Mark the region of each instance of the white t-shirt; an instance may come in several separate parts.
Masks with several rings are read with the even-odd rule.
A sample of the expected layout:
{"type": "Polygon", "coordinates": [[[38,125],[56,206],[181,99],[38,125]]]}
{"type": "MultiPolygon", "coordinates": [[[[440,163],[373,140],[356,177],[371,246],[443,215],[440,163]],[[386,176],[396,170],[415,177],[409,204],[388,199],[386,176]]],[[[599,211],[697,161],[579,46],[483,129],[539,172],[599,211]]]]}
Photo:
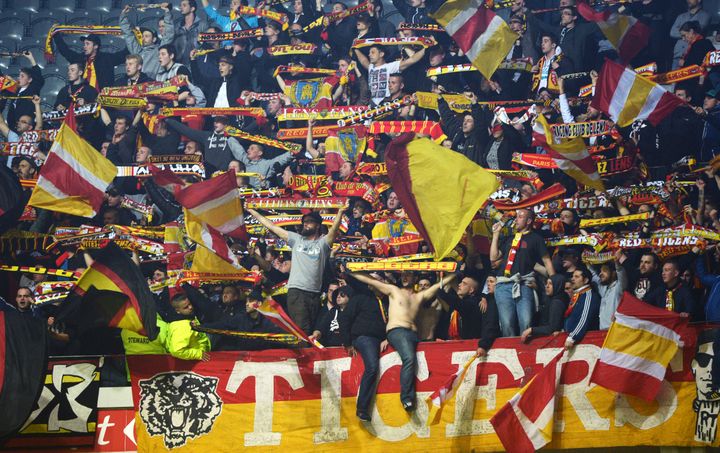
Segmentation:
{"type": "Polygon", "coordinates": [[[374,64],[370,64],[368,70],[368,81],[370,92],[372,102],[377,105],[386,97],[390,96],[389,83],[389,75],[400,72],[400,62],[398,59],[397,61],[386,63],[380,66],[375,66],[374,64]]]}
{"type": "Polygon", "coordinates": [[[227,84],[224,80],[219,89],[214,105],[215,108],[225,108],[230,107],[227,95],[227,84]]]}

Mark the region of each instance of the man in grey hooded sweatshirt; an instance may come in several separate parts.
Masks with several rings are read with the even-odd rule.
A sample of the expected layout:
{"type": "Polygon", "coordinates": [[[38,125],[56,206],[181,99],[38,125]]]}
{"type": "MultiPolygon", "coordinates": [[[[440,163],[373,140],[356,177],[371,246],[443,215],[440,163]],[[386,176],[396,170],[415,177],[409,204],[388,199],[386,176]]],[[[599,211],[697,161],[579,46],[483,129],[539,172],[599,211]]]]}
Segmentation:
{"type": "Polygon", "coordinates": [[[159,41],[156,31],[146,28],[141,28],[142,38],[142,43],[139,43],[132,30],[132,26],[128,17],[131,7],[128,5],[121,11],[119,23],[127,47],[131,54],[140,54],[143,60],[143,72],[154,80],[160,70],[160,64],[158,54],[160,46],[172,43],[175,37],[175,30],[169,3],[165,2],[162,8],[165,11],[163,19],[165,26],[165,32],[159,41]]]}

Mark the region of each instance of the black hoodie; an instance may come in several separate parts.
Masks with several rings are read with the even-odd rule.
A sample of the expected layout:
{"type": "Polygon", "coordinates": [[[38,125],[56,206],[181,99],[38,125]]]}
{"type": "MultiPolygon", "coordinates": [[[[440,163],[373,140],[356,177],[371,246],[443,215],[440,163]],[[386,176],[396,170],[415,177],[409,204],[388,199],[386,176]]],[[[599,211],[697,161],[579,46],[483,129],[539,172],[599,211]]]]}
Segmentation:
{"type": "Polygon", "coordinates": [[[539,326],[532,327],[532,335],[537,336],[551,335],[554,332],[563,330],[564,321],[564,314],[568,306],[569,301],[569,297],[564,289],[565,284],[567,280],[563,274],[555,274],[550,277],[553,287],[553,293],[548,304],[546,304],[545,309],[547,312],[547,324],[539,326]]]}

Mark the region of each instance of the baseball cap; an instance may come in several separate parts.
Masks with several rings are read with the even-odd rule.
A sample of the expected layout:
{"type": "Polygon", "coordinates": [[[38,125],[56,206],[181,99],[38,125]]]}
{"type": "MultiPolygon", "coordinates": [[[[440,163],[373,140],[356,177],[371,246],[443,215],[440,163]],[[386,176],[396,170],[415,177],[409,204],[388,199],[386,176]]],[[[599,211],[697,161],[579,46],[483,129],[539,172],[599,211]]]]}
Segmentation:
{"type": "Polygon", "coordinates": [[[303,215],[301,221],[304,222],[307,220],[313,221],[318,224],[322,224],[322,218],[320,214],[316,212],[311,212],[303,215]]]}
{"type": "Polygon", "coordinates": [[[83,36],[79,39],[82,41],[90,41],[99,46],[101,45],[101,41],[99,35],[90,34],[88,35],[83,36]]]}
{"type": "Polygon", "coordinates": [[[219,58],[219,62],[224,62],[231,65],[234,65],[234,60],[231,56],[227,55],[224,55],[219,58]]]}

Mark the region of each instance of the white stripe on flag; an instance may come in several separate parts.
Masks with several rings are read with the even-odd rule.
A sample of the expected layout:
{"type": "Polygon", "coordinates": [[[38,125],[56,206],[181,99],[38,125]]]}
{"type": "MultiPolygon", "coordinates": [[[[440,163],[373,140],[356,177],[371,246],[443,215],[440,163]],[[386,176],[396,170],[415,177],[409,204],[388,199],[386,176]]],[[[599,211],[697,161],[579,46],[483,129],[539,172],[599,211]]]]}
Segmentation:
{"type": "Polygon", "coordinates": [[[99,191],[104,193],[111,181],[103,181],[95,174],[83,166],[73,155],[63,148],[59,141],[56,141],[52,147],[50,152],[55,152],[55,155],[62,160],[69,166],[83,179],[89,183],[99,191]]]}
{"type": "Polygon", "coordinates": [[[551,400],[543,409],[539,416],[537,421],[533,422],[514,404],[512,406],[517,418],[529,440],[530,440],[536,450],[538,450],[548,443],[548,441],[541,432],[541,429],[545,427],[554,414],[554,404],[551,400]]]}
{"type": "Polygon", "coordinates": [[[500,28],[504,22],[499,16],[495,15],[484,32],[477,38],[471,47],[466,53],[470,61],[473,62],[484,49],[488,47],[488,42],[492,39],[494,34],[500,32],[500,28]]]}
{"type": "Polygon", "coordinates": [[[609,115],[614,120],[618,119],[627,101],[635,79],[635,74],[626,68],[623,73],[614,91],[609,107],[609,115]]]}
{"type": "Polygon", "coordinates": [[[648,118],[650,114],[654,111],[658,104],[661,100],[666,91],[660,86],[657,85],[652,88],[647,97],[643,106],[638,114],[637,119],[640,120],[644,120],[648,118]]]}
{"type": "Polygon", "coordinates": [[[657,380],[662,381],[666,373],[666,368],[656,362],[648,360],[635,356],[616,351],[606,348],[602,348],[598,360],[606,364],[620,368],[644,374],[657,380]]]}
{"type": "Polygon", "coordinates": [[[240,228],[244,225],[244,220],[240,215],[229,220],[223,224],[213,227],[222,233],[227,234],[235,231],[240,228]]]}
{"type": "Polygon", "coordinates": [[[454,17],[448,23],[445,27],[445,31],[451,36],[457,32],[470,18],[476,14],[478,8],[481,7],[482,0],[471,0],[471,1],[467,8],[461,11],[454,17]]]}
{"type": "Polygon", "coordinates": [[[203,215],[207,211],[215,208],[220,206],[224,204],[230,204],[234,199],[238,197],[236,190],[233,190],[219,196],[219,197],[210,199],[190,209],[192,214],[198,217],[203,215]]]}
{"type": "Polygon", "coordinates": [[[63,192],[59,189],[49,180],[41,175],[37,182],[37,187],[38,187],[44,190],[55,198],[58,199],[64,199],[69,196],[63,192]]]}
{"type": "Polygon", "coordinates": [[[681,342],[681,337],[677,332],[662,325],[652,322],[648,320],[642,319],[619,312],[615,312],[615,322],[629,328],[634,329],[643,330],[671,341],[675,342],[679,345],[681,342]]]}

